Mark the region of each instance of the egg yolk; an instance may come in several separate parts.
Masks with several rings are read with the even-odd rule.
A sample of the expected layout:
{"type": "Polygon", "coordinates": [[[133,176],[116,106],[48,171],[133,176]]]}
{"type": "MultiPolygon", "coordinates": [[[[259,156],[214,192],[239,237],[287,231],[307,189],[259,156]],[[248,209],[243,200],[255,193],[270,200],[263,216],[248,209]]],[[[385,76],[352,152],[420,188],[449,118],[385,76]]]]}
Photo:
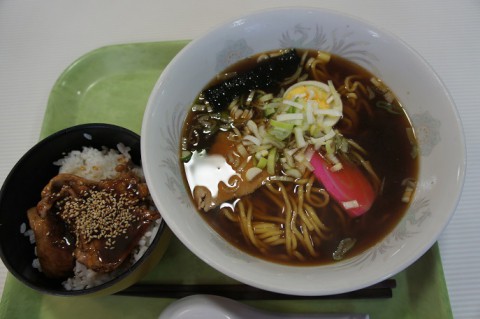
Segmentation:
{"type": "Polygon", "coordinates": [[[290,89],[292,90],[288,91],[284,97],[285,99],[297,102],[305,102],[314,103],[321,109],[331,109],[330,105],[326,101],[328,97],[328,93],[315,86],[300,86],[290,89]]]}

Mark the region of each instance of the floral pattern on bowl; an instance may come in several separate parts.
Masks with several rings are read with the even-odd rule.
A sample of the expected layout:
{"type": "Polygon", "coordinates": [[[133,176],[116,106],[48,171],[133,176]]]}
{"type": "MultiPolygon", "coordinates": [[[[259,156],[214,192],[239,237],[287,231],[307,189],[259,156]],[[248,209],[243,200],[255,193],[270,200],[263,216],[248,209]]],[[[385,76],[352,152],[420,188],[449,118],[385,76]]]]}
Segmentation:
{"type": "Polygon", "coordinates": [[[420,154],[423,156],[429,156],[433,150],[436,145],[441,142],[440,131],[441,122],[433,117],[428,110],[424,112],[419,114],[415,114],[411,116],[411,118],[415,131],[420,150],[420,154]]]}
{"type": "Polygon", "coordinates": [[[220,72],[230,65],[240,60],[248,57],[252,55],[254,51],[247,44],[246,39],[241,39],[237,40],[227,40],[224,45],[224,49],[223,49],[217,54],[216,61],[216,69],[215,67],[216,72],[220,72]]]}
{"type": "MultiPolygon", "coordinates": [[[[314,49],[333,53],[341,56],[360,64],[370,66],[371,70],[376,70],[375,62],[378,58],[368,50],[369,41],[353,41],[349,39],[354,37],[354,32],[348,26],[346,30],[335,29],[328,34],[317,24],[309,26],[300,23],[295,25],[290,29],[283,31],[278,39],[278,48],[303,48],[314,49]]],[[[217,62],[215,70],[219,72],[235,62],[252,55],[255,51],[248,44],[246,39],[242,38],[237,40],[227,40],[222,50],[218,52],[216,59],[217,62]]]]}

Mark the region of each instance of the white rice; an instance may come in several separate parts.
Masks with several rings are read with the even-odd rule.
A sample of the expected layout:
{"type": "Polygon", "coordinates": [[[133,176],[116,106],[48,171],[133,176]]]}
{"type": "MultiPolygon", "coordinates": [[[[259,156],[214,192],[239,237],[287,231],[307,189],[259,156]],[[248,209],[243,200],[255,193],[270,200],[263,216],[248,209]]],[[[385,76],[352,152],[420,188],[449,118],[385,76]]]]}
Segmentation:
{"type": "Polygon", "coordinates": [[[27,229],[27,225],[25,223],[21,223],[23,224],[20,227],[20,233],[22,233],[25,237],[29,237],[29,240],[31,244],[35,244],[35,238],[34,233],[32,229],[27,229]]]}
{"type": "Polygon", "coordinates": [[[73,151],[63,158],[54,162],[54,164],[60,166],[59,173],[64,173],[76,175],[85,178],[96,181],[109,178],[113,178],[118,174],[115,169],[116,166],[120,164],[127,163],[131,158],[129,153],[130,149],[122,144],[117,144],[118,151],[111,149],[104,148],[101,150],[89,147],[83,147],[82,151],[76,150],[73,151]]]}
{"type": "MultiPolygon", "coordinates": [[[[129,153],[130,149],[121,143],[117,145],[118,151],[111,149],[104,148],[100,150],[88,147],[83,147],[82,151],[75,150],[66,155],[65,157],[53,163],[60,166],[59,173],[73,174],[88,179],[96,181],[106,179],[115,178],[118,173],[115,169],[116,165],[127,163],[131,158],[129,153]]],[[[110,273],[98,273],[88,268],[77,261],[73,270],[74,276],[67,279],[62,284],[66,290],[80,290],[90,288],[106,282],[116,277],[124,269],[118,269],[110,273]]],[[[161,219],[158,219],[139,241],[138,246],[132,253],[132,257],[130,261],[130,265],[139,260],[144,254],[154,239],[159,227],[161,219]]],[[[35,241],[33,230],[27,228],[25,224],[22,224],[19,231],[29,238],[30,242],[34,245],[35,241]]],[[[33,267],[41,271],[40,263],[38,257],[31,262],[33,267]]],[[[134,173],[143,178],[143,170],[139,167],[134,167],[134,173]]],[[[123,267],[128,267],[128,264],[123,267]]]]}

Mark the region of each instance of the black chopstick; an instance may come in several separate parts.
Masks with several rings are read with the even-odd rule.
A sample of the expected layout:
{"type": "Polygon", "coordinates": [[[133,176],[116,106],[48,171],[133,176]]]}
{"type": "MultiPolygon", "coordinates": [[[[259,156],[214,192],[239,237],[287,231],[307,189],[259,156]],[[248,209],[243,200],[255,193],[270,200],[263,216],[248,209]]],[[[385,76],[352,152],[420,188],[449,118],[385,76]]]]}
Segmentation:
{"type": "Polygon", "coordinates": [[[116,295],[127,296],[164,298],[181,298],[198,294],[203,294],[216,295],[238,300],[296,300],[319,299],[359,299],[390,298],[393,296],[392,289],[396,287],[396,283],[395,279],[388,279],[369,287],[350,292],[340,294],[323,296],[299,296],[276,293],[241,284],[225,285],[192,285],[170,284],[136,284],[116,293],[116,295]]]}

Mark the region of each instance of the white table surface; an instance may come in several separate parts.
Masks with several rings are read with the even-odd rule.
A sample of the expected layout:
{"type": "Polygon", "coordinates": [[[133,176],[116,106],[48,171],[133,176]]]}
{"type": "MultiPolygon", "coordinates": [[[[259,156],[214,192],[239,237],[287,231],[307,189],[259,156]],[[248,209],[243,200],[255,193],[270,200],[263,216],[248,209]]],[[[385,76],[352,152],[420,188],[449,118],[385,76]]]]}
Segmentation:
{"type": "MultiPolygon", "coordinates": [[[[341,0],[334,1],[308,0],[299,1],[287,0],[201,0],[100,1],[96,0],[77,1],[65,0],[0,0],[0,145],[2,149],[0,159],[0,182],[2,183],[17,160],[37,142],[49,93],[56,79],[67,66],[80,56],[101,46],[124,43],[186,39],[195,38],[216,25],[248,12],[273,7],[298,5],[333,9],[362,18],[399,36],[423,56],[434,68],[449,90],[457,106],[463,123],[467,146],[468,165],[463,194],[453,218],[439,240],[440,249],[452,308],[455,318],[480,318],[480,88],[480,0],[443,1],[439,0],[367,1],[341,0]]],[[[2,291],[6,272],[5,267],[0,262],[0,287],[2,291]]]]}

